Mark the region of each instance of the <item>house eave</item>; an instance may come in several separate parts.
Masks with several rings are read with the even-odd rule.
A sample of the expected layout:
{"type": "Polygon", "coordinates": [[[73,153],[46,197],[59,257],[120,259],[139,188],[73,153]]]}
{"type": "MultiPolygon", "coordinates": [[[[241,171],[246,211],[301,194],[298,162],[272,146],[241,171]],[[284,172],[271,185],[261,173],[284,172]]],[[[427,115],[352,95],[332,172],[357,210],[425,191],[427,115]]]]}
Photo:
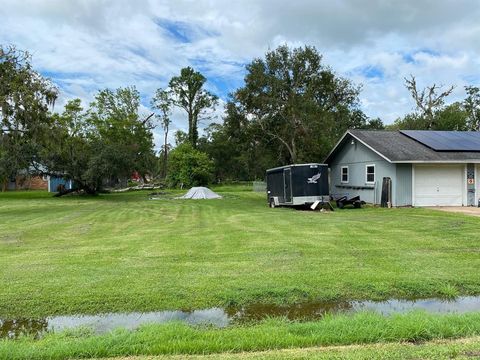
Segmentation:
{"type": "Polygon", "coordinates": [[[367,143],[356,136],[349,131],[351,130],[347,130],[341,138],[336,144],[325,159],[324,162],[325,163],[329,164],[329,160],[330,158],[335,152],[339,146],[343,141],[346,137],[348,135],[349,135],[353,138],[378,155],[388,162],[391,163],[393,162],[387,157],[375,149],[367,143]]]}
{"type": "Polygon", "coordinates": [[[392,161],[392,163],[397,164],[423,164],[434,163],[439,164],[443,163],[448,164],[455,164],[462,163],[460,164],[475,163],[480,163],[480,159],[473,159],[469,160],[468,159],[464,160],[402,160],[392,161]]]}

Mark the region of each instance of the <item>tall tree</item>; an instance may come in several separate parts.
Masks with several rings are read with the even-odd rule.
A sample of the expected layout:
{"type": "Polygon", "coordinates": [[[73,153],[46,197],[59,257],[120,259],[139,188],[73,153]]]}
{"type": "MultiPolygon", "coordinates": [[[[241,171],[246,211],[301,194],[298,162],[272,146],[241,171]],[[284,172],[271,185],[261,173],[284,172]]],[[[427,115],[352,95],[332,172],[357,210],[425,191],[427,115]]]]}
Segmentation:
{"type": "Polygon", "coordinates": [[[159,122],[163,129],[164,133],[163,161],[162,173],[162,177],[167,177],[168,154],[169,146],[168,141],[169,127],[171,123],[171,119],[170,118],[171,114],[172,100],[170,94],[168,90],[161,89],[157,89],[156,93],[151,102],[152,107],[158,110],[159,114],[156,115],[159,122]]]}
{"type": "Polygon", "coordinates": [[[465,89],[467,93],[467,96],[463,103],[464,108],[468,115],[468,120],[469,130],[480,131],[480,88],[473,86],[466,86],[465,89]]]}
{"type": "Polygon", "coordinates": [[[107,89],[99,91],[89,109],[89,120],[94,129],[94,135],[100,138],[105,145],[104,149],[112,148],[108,152],[109,159],[104,165],[111,168],[112,176],[130,176],[133,170],[145,178],[154,160],[153,147],[153,136],[151,131],[154,127],[151,119],[154,114],[140,117],[139,111],[140,105],[140,95],[134,86],[119,88],[114,91],[107,89]],[[119,172],[122,168],[123,173],[119,172]]]}
{"type": "Polygon", "coordinates": [[[445,103],[445,98],[451,94],[455,86],[449,86],[446,90],[442,90],[442,86],[434,84],[432,86],[428,86],[422,90],[418,89],[415,77],[411,75],[410,79],[405,78],[405,86],[410,91],[411,95],[415,102],[417,110],[426,123],[425,125],[426,129],[431,129],[435,128],[436,112],[441,110],[445,103]]]}
{"type": "Polygon", "coordinates": [[[198,137],[198,125],[200,120],[208,118],[209,114],[214,110],[218,102],[218,98],[203,87],[207,79],[199,72],[190,67],[182,68],[179,76],[175,76],[170,80],[169,85],[172,95],[173,104],[181,108],[187,113],[188,121],[188,138],[194,149],[197,145],[198,137]]]}
{"type": "Polygon", "coordinates": [[[310,46],[292,49],[285,45],[267,53],[264,59],[257,58],[247,66],[247,73],[244,86],[235,92],[234,100],[238,108],[244,112],[246,117],[257,123],[263,133],[274,139],[287,154],[285,161],[293,163],[302,160],[318,159],[325,155],[332,144],[347,128],[363,125],[366,118],[358,108],[358,96],[360,89],[348,80],[337,76],[331,69],[322,64],[322,57],[315,48],[310,46]]]}
{"type": "Polygon", "coordinates": [[[148,118],[140,118],[138,111],[140,103],[139,95],[134,87],[120,88],[115,91],[103,90],[98,93],[87,111],[84,111],[79,100],[70,101],[62,114],[56,114],[52,116],[53,121],[50,131],[50,141],[44,143],[41,154],[41,161],[51,175],[58,175],[73,180],[78,187],[92,194],[98,192],[106,179],[127,178],[135,171],[144,176],[152,166],[154,161],[152,126],[148,118]]]}
{"type": "Polygon", "coordinates": [[[249,121],[233,102],[228,102],[224,119],[223,124],[211,124],[206,130],[206,135],[200,139],[198,148],[206,153],[213,159],[215,166],[215,176],[218,181],[263,179],[265,174],[265,169],[278,162],[279,152],[276,147],[271,144],[272,140],[262,132],[256,123],[249,121]]]}
{"type": "Polygon", "coordinates": [[[15,177],[18,171],[28,169],[35,159],[35,154],[42,137],[46,135],[49,127],[48,109],[54,105],[58,92],[55,86],[32,68],[31,63],[31,58],[28,52],[18,50],[14,47],[5,47],[0,45],[0,180],[3,184],[3,189],[8,178],[15,177]]]}

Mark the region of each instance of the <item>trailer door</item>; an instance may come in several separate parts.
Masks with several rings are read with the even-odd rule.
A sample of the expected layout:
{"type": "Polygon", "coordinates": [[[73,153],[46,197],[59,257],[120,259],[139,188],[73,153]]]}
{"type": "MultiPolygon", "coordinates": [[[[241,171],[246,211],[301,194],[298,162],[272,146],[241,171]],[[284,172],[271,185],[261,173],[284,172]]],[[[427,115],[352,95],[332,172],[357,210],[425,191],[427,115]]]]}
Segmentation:
{"type": "Polygon", "coordinates": [[[292,202],[292,198],[291,169],[289,168],[285,169],[284,170],[284,195],[285,203],[290,203],[292,202]]]}

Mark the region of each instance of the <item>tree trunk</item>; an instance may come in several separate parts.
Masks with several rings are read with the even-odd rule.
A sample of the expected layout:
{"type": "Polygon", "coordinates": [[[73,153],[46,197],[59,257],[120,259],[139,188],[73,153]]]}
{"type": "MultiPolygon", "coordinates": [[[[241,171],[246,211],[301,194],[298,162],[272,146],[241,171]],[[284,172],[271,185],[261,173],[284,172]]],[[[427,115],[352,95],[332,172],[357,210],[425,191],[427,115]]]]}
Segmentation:
{"type": "Polygon", "coordinates": [[[68,190],[62,191],[54,194],[53,196],[56,197],[60,197],[64,195],[78,191],[78,189],[70,189],[68,190]]]}
{"type": "Polygon", "coordinates": [[[192,132],[191,139],[192,145],[195,149],[196,148],[198,140],[198,136],[197,119],[194,115],[192,127],[192,132]]]}
{"type": "Polygon", "coordinates": [[[95,187],[87,186],[89,185],[84,185],[79,188],[74,189],[70,189],[59,192],[54,195],[54,197],[60,197],[64,195],[76,192],[78,192],[81,190],[82,190],[87,194],[92,195],[96,195],[102,190],[100,189],[95,187]]]}
{"type": "Polygon", "coordinates": [[[291,151],[289,148],[292,164],[295,164],[297,160],[297,152],[296,147],[295,138],[292,138],[291,145],[291,151]]]}
{"type": "Polygon", "coordinates": [[[168,137],[168,126],[165,130],[164,141],[164,154],[163,173],[163,177],[166,178],[167,174],[168,156],[168,143],[167,145],[168,137]]]}
{"type": "Polygon", "coordinates": [[[194,136],[194,128],[195,122],[193,110],[189,105],[188,114],[189,129],[188,132],[188,139],[191,144],[195,149],[196,147],[196,142],[194,136]]]}

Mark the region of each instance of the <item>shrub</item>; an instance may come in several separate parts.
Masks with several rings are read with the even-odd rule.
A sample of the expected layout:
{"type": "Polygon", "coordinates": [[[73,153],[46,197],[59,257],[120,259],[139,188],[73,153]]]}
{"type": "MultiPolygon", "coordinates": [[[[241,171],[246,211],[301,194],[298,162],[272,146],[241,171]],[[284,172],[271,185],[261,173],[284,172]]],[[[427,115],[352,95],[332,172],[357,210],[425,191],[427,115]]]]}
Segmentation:
{"type": "Polygon", "coordinates": [[[177,187],[182,184],[187,187],[207,185],[213,178],[213,169],[214,171],[213,161],[208,158],[207,154],[193,148],[191,144],[185,143],[180,145],[171,151],[169,157],[167,182],[170,187],[177,187]]]}

